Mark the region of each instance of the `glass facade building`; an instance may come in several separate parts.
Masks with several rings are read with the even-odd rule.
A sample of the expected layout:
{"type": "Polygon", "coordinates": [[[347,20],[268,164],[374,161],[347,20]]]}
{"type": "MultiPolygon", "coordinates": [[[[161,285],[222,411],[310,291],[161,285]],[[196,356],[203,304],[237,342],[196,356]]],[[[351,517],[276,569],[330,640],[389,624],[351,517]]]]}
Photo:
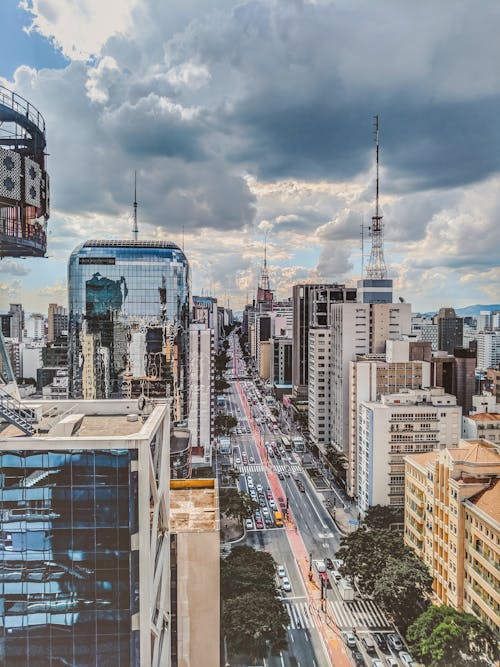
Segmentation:
{"type": "Polygon", "coordinates": [[[112,241],[90,240],[77,247],[70,256],[68,268],[69,312],[69,355],[70,397],[84,399],[148,397],[159,398],[172,395],[173,420],[187,419],[188,402],[189,303],[190,283],[189,265],[183,252],[175,244],[161,241],[112,241]]]}

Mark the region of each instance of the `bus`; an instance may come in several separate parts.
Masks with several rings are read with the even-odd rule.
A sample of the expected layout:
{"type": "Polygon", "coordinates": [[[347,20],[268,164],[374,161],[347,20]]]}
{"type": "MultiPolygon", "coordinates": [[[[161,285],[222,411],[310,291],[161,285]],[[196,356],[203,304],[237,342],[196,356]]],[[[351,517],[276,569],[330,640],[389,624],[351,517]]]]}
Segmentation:
{"type": "Polygon", "coordinates": [[[282,436],[281,440],[284,447],[287,451],[291,451],[292,449],[292,445],[289,438],[286,436],[282,436]]]}
{"type": "Polygon", "coordinates": [[[281,512],[279,511],[275,511],[274,514],[274,520],[277,527],[282,527],[283,525],[283,516],[281,512]]]}
{"type": "Polygon", "coordinates": [[[305,450],[305,441],[303,437],[301,436],[293,436],[291,440],[292,440],[292,443],[294,451],[299,452],[304,452],[305,450]]]}

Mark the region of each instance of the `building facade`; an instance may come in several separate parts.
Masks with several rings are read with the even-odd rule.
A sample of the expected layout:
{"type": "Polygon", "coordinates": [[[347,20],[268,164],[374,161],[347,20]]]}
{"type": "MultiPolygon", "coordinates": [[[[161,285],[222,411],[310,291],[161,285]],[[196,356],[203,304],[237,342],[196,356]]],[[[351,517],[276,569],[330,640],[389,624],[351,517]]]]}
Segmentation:
{"type": "Polygon", "coordinates": [[[492,331],[482,331],[477,334],[477,368],[484,371],[490,368],[497,368],[500,363],[500,330],[496,330],[492,331]]]}
{"type": "Polygon", "coordinates": [[[214,330],[210,328],[203,322],[193,322],[190,326],[189,335],[190,339],[189,380],[189,408],[188,427],[191,433],[192,462],[210,464],[211,460],[212,445],[214,441],[215,393],[214,377],[215,369],[215,353],[214,330]]]}
{"type": "Polygon", "coordinates": [[[433,577],[433,591],[440,602],[475,615],[490,626],[500,640],[500,453],[499,446],[484,440],[461,440],[458,447],[408,456],[405,460],[405,541],[428,566],[433,577]]]}
{"type": "Polygon", "coordinates": [[[53,303],[48,305],[47,334],[47,342],[49,343],[54,341],[59,337],[63,335],[67,335],[68,325],[68,318],[67,309],[64,307],[53,303]]]}
{"type": "Polygon", "coordinates": [[[359,511],[363,514],[372,506],[377,504],[396,506],[404,506],[404,456],[409,453],[424,452],[457,445],[461,435],[461,408],[457,406],[455,397],[446,393],[440,388],[426,390],[407,390],[391,395],[382,395],[381,400],[376,402],[366,401],[361,402],[358,416],[357,465],[357,498],[359,511]]]}
{"type": "Polygon", "coordinates": [[[77,398],[148,397],[159,398],[172,395],[173,419],[187,419],[188,397],[188,336],[190,283],[189,266],[184,254],[175,244],[159,241],[109,241],[93,240],[84,243],[74,250],[70,257],[68,268],[69,308],[69,362],[70,396],[77,398]]]}
{"type": "Polygon", "coordinates": [[[463,346],[463,318],[457,316],[454,308],[441,308],[437,316],[438,330],[438,349],[453,354],[455,348],[463,346]]]}

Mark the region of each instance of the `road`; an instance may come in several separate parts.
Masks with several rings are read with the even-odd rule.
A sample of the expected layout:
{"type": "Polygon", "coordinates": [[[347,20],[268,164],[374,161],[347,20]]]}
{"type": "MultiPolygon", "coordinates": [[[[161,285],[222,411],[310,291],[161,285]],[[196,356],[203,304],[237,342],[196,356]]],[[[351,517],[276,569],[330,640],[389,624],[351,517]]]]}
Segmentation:
{"type": "MultiPolygon", "coordinates": [[[[238,425],[233,444],[232,465],[240,472],[239,487],[246,492],[254,491],[261,504],[261,514],[263,521],[268,514],[268,524],[261,529],[256,527],[255,520],[242,542],[259,549],[269,551],[277,563],[284,566],[292,588],[291,592],[282,592],[283,600],[290,619],[288,629],[288,650],[266,660],[266,665],[273,667],[345,666],[354,664],[353,654],[344,645],[346,631],[357,628],[356,648],[362,655],[366,665],[371,665],[372,658],[391,654],[399,666],[396,655],[387,650],[385,654],[377,647],[376,654],[369,655],[361,641],[364,636],[376,631],[386,635],[394,629],[374,601],[362,599],[357,591],[354,600],[349,602],[342,600],[336,581],[330,573],[324,611],[319,612],[319,589],[316,569],[312,567],[313,581],[308,581],[309,563],[327,557],[334,559],[341,537],[337,527],[309,478],[302,468],[300,456],[293,452],[284,452],[269,456],[268,449],[270,442],[280,443],[282,434],[270,421],[270,412],[253,382],[245,377],[247,373],[236,336],[231,336],[229,353],[232,365],[230,389],[226,396],[225,412],[236,417],[238,425]],[[266,495],[267,489],[279,508],[279,500],[288,507],[289,515],[285,530],[272,524],[273,510],[266,495]],[[262,486],[263,494],[257,494],[258,485],[262,486]],[[303,492],[296,481],[302,481],[303,492]]],[[[346,501],[342,492],[337,490],[339,500],[346,501]]]]}

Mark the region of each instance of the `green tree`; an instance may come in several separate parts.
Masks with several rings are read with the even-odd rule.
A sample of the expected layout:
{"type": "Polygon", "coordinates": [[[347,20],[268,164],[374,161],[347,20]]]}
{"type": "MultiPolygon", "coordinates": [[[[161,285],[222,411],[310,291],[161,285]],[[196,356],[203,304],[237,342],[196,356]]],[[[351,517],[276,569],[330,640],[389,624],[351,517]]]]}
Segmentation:
{"type": "Polygon", "coordinates": [[[500,658],[500,652],[498,646],[498,641],[492,630],[484,623],[470,614],[458,611],[446,605],[439,606],[431,605],[409,628],[406,636],[412,653],[415,659],[429,667],[482,667],[493,663],[500,658]]]}
{"type": "Polygon", "coordinates": [[[222,623],[227,640],[228,648],[231,654],[247,656],[252,660],[261,659],[270,653],[275,653],[286,648],[286,627],[289,621],[289,617],[279,599],[257,591],[253,591],[241,595],[225,602],[223,606],[222,617],[222,623]]]}
{"type": "Polygon", "coordinates": [[[215,359],[215,365],[216,371],[221,372],[223,372],[226,368],[228,364],[229,360],[227,354],[225,350],[224,350],[218,354],[215,359]]]}
{"type": "Polygon", "coordinates": [[[215,417],[214,422],[214,428],[216,436],[221,435],[227,435],[230,431],[233,428],[237,425],[238,421],[233,415],[220,414],[215,417]]]}
{"type": "Polygon", "coordinates": [[[231,518],[235,518],[241,521],[252,516],[253,512],[257,510],[260,506],[258,502],[255,501],[246,493],[241,492],[233,488],[226,488],[221,490],[220,495],[220,511],[228,517],[231,518]]]}
{"type": "Polygon", "coordinates": [[[372,595],[375,584],[389,557],[402,558],[407,552],[411,552],[410,548],[405,546],[399,533],[388,530],[367,530],[363,527],[342,538],[336,556],[344,562],[339,569],[342,574],[356,580],[361,591],[366,594],[372,595]]]}
{"type": "Polygon", "coordinates": [[[383,568],[377,577],[373,589],[373,597],[397,621],[397,625],[406,629],[428,606],[428,597],[432,589],[432,577],[425,563],[418,558],[413,552],[409,551],[400,558],[389,556],[383,568]]]}
{"type": "Polygon", "coordinates": [[[327,445],[325,452],[325,458],[329,466],[332,470],[335,476],[345,481],[346,477],[347,459],[344,453],[337,450],[331,445],[327,445]]]}
{"type": "Polygon", "coordinates": [[[266,592],[271,596],[276,595],[275,574],[275,561],[269,553],[257,550],[244,545],[233,548],[230,555],[221,565],[221,597],[225,600],[255,591],[266,592]]]}
{"type": "Polygon", "coordinates": [[[229,348],[230,344],[228,340],[226,339],[222,342],[222,346],[225,351],[227,351],[229,348]]]}
{"type": "Polygon", "coordinates": [[[404,521],[404,509],[399,507],[384,506],[379,504],[369,507],[363,520],[363,524],[372,529],[388,529],[395,524],[402,524],[404,521]]]}
{"type": "Polygon", "coordinates": [[[220,393],[227,390],[230,386],[228,382],[225,379],[221,378],[216,378],[214,384],[216,393],[220,393]]]}

